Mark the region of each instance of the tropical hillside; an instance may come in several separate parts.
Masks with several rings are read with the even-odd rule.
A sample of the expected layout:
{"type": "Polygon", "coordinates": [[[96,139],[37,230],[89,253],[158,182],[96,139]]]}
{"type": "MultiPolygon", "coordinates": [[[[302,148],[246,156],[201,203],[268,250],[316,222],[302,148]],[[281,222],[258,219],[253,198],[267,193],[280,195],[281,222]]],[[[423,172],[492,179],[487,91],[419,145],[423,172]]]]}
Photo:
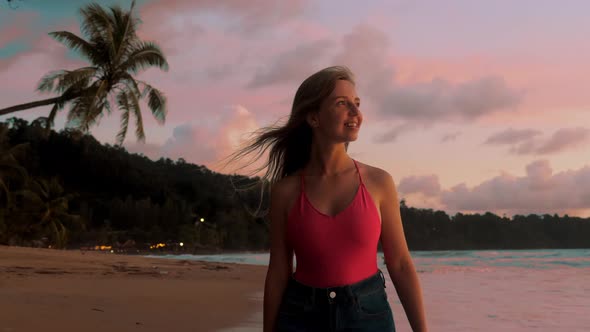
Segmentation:
{"type": "MultiPolygon", "coordinates": [[[[121,147],[102,144],[89,135],[73,129],[47,132],[41,121],[28,122],[14,118],[0,125],[0,244],[76,248],[101,246],[110,250],[161,250],[181,250],[187,252],[209,251],[264,250],[268,248],[268,220],[262,213],[269,206],[265,194],[258,217],[254,215],[260,203],[260,186],[248,191],[236,190],[259,180],[214,173],[205,167],[180,160],[161,159],[154,161],[142,155],[132,154],[121,147]]],[[[590,220],[566,216],[542,215],[515,216],[509,219],[492,214],[458,214],[451,216],[444,212],[410,207],[401,201],[401,212],[406,235],[410,248],[414,250],[550,248],[590,248],[590,220]]]]}

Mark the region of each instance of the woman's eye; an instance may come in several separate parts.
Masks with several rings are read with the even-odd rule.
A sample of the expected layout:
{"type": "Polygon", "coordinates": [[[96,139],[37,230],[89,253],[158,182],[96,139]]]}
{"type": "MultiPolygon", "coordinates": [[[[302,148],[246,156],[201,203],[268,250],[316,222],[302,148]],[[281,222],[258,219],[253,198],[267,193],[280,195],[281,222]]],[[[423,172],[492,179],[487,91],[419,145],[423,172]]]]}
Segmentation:
{"type": "MultiPolygon", "coordinates": [[[[345,100],[339,100],[341,101],[337,101],[336,105],[339,106],[352,106],[353,104],[345,100]]],[[[360,109],[360,103],[356,103],[354,104],[358,110],[359,107],[360,109]]]]}

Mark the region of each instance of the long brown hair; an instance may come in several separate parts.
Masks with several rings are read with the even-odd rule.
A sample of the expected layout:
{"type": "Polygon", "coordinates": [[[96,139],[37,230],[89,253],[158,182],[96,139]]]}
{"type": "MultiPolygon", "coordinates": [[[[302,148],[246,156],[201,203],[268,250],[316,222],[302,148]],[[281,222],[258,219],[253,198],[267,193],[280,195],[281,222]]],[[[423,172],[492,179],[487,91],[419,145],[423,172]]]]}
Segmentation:
{"type": "Polygon", "coordinates": [[[261,128],[253,133],[253,137],[241,148],[229,156],[229,164],[247,155],[255,154],[249,163],[244,164],[239,169],[245,168],[261,158],[268,150],[268,159],[262,166],[255,169],[254,174],[266,169],[265,175],[261,179],[263,183],[273,184],[286,176],[291,175],[306,165],[310,158],[312,142],[312,129],[306,121],[308,114],[319,111],[322,103],[333,91],[338,80],[346,80],[354,84],[354,74],[345,66],[332,66],[319,71],[305,79],[299,87],[294,98],[290,115],[287,122],[283,125],[274,125],[261,128]]]}

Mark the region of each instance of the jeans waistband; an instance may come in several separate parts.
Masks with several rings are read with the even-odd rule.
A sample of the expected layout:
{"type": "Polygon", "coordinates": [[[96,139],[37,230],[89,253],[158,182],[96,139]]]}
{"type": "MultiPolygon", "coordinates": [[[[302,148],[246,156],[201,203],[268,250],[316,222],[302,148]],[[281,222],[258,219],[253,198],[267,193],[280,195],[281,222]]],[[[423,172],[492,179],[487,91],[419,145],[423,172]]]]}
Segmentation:
{"type": "Polygon", "coordinates": [[[291,277],[289,281],[289,287],[297,293],[304,296],[312,298],[314,302],[318,299],[325,299],[335,301],[339,301],[343,299],[351,299],[363,293],[371,293],[380,289],[385,288],[385,277],[380,269],[376,273],[369,277],[358,282],[348,285],[323,288],[309,286],[301,283],[291,277]]]}

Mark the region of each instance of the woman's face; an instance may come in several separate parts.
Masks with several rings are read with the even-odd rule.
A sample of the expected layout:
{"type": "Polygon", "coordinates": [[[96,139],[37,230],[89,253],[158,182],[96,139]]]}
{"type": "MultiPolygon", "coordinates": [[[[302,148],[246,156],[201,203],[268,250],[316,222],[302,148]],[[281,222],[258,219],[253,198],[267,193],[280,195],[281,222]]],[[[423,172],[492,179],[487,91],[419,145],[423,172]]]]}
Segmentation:
{"type": "Polygon", "coordinates": [[[324,100],[318,113],[313,115],[311,125],[323,138],[340,143],[345,142],[355,141],[358,137],[359,130],[362,123],[363,117],[359,109],[360,105],[360,100],[356,92],[354,84],[349,81],[343,80],[338,80],[332,93],[324,100]]]}

